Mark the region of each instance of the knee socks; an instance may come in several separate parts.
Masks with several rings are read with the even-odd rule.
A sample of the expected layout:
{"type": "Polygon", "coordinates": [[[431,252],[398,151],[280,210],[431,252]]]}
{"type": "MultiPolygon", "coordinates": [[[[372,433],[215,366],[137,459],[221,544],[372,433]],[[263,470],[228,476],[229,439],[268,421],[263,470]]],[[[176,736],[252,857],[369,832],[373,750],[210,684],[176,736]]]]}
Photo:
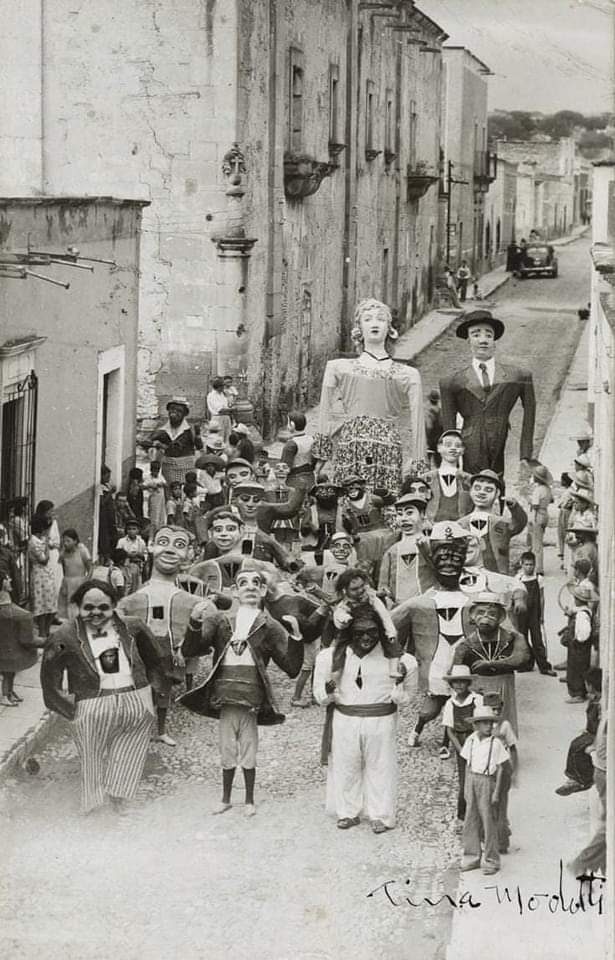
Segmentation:
{"type": "Polygon", "coordinates": [[[224,803],[230,803],[234,776],[235,774],[235,768],[222,769],[223,792],[222,801],[224,803]]]}
{"type": "Polygon", "coordinates": [[[246,804],[254,804],[254,796],[255,776],[256,772],[255,768],[243,768],[243,772],[245,787],[245,800],[246,804]]]}

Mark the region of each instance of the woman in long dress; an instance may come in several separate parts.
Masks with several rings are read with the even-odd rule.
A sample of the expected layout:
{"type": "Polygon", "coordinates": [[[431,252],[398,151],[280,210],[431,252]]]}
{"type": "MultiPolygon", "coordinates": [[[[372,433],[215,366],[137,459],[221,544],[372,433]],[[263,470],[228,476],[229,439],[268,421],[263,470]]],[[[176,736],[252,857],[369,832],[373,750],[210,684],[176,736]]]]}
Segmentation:
{"type": "Polygon", "coordinates": [[[317,476],[321,473],[325,462],[330,460],[333,472],[332,481],[340,484],[349,475],[356,474],[362,478],[370,491],[382,486],[395,494],[400,487],[403,467],[409,468],[411,461],[422,459],[426,453],[426,445],[421,377],[417,370],[394,360],[388,352],[389,344],[399,336],[393,327],[391,312],[385,304],[373,299],[360,301],[355,311],[352,339],[362,348],[357,358],[329,360],[324,373],[320,405],[320,422],[313,446],[317,476]]]}
{"type": "Polygon", "coordinates": [[[32,614],[38,630],[40,640],[45,641],[49,639],[51,625],[57,614],[58,591],[56,585],[54,569],[50,563],[49,532],[52,522],[47,518],[40,515],[34,515],[31,524],[31,534],[28,546],[28,557],[30,565],[30,589],[32,614]]]}
{"type": "MultiPolygon", "coordinates": [[[[52,501],[45,500],[38,502],[34,515],[42,517],[49,520],[50,524],[47,535],[47,541],[49,553],[49,559],[48,566],[53,575],[56,588],[56,611],[57,609],[57,602],[63,578],[63,570],[60,561],[60,549],[62,545],[59,527],[55,512],[55,506],[52,501]]],[[[54,614],[54,621],[59,622],[57,618],[54,614]]]]}

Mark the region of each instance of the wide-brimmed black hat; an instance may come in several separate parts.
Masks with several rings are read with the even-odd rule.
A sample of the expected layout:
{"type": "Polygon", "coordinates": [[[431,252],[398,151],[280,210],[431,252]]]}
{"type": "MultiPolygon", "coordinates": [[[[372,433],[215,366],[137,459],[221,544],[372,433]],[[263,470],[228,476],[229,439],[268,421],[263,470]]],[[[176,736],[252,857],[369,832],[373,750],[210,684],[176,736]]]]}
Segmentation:
{"type": "Polygon", "coordinates": [[[183,407],[186,417],[189,413],[189,406],[186,397],[175,397],[170,399],[166,405],[167,412],[171,406],[183,407]]]}
{"type": "Polygon", "coordinates": [[[492,315],[490,311],[483,309],[477,309],[464,314],[461,321],[456,330],[456,337],[463,339],[468,339],[468,332],[471,327],[480,324],[486,324],[492,327],[495,341],[500,339],[506,329],[502,321],[492,315]]]}

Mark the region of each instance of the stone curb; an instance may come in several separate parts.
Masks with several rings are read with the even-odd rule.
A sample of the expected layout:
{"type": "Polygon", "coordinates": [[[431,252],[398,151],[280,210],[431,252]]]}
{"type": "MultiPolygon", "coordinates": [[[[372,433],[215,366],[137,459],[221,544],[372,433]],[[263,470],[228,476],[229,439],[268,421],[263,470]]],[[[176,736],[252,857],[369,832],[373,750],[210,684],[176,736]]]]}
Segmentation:
{"type": "Polygon", "coordinates": [[[46,710],[36,723],[24,734],[18,738],[0,760],[0,782],[15,772],[16,768],[21,767],[29,756],[42,750],[60,725],[61,716],[46,710]]]}

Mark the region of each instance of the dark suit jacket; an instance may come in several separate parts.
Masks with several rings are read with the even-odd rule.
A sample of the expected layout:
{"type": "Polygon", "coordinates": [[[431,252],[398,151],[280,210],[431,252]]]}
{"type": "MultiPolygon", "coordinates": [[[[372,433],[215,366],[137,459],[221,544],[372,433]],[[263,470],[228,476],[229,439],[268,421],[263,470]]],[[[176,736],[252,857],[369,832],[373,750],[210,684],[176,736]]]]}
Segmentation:
{"type": "MultiPolygon", "coordinates": [[[[267,672],[268,663],[272,659],[277,666],[290,677],[294,678],[299,674],[303,661],[303,642],[293,639],[281,624],[274,620],[268,612],[260,611],[250,629],[247,641],[265,690],[265,702],[258,712],[257,723],[265,725],[281,724],[286,717],[278,709],[267,672]]],[[[204,716],[218,718],[220,711],[219,706],[213,701],[215,679],[232,636],[233,629],[229,619],[222,613],[218,613],[218,629],[207,637],[203,636],[198,656],[213,650],[213,665],[209,675],[203,684],[180,697],[179,701],[190,710],[204,716]]],[[[196,655],[196,650],[189,655],[196,655]]]]}
{"type": "MultiPolygon", "coordinates": [[[[489,515],[488,535],[492,551],[496,564],[496,569],[492,571],[509,575],[510,540],[522,532],[527,524],[527,515],[519,503],[514,503],[510,508],[510,520],[505,519],[501,516],[489,515]]],[[[470,531],[470,519],[471,513],[459,519],[460,526],[470,531]]],[[[481,566],[488,570],[493,568],[481,560],[481,566]]]]}
{"type": "Polygon", "coordinates": [[[520,448],[520,459],[531,459],[533,455],[533,445],[535,418],[535,396],[531,372],[509,363],[496,360],[494,382],[490,391],[486,397],[471,364],[455,374],[440,381],[443,430],[456,429],[456,415],[460,413],[464,420],[462,434],[465,446],[464,469],[473,475],[483,469],[491,469],[502,475],[504,471],[504,451],[509,428],[509,419],[511,411],[520,398],[524,409],[520,448]]]}
{"type": "MultiPolygon", "coordinates": [[[[472,502],[469,494],[469,490],[471,475],[465,471],[459,470],[455,471],[457,482],[457,518],[466,514],[472,509],[472,502]]],[[[428,477],[428,481],[431,489],[432,495],[426,509],[426,516],[429,521],[436,521],[442,495],[442,490],[439,477],[439,470],[436,469],[429,472],[428,477]]]]}
{"type": "MultiPolygon", "coordinates": [[[[70,720],[74,719],[77,701],[96,697],[100,689],[100,676],[96,668],[85,626],[79,617],[62,625],[53,635],[45,647],[41,667],[41,684],[45,706],[70,720]],[[64,693],[63,678],[66,669],[69,693],[64,693]]],[[[123,619],[115,615],[113,624],[117,630],[125,653],[131,666],[135,687],[139,689],[150,683],[158,690],[166,681],[164,655],[157,641],[143,622],[131,617],[123,619]]]]}

